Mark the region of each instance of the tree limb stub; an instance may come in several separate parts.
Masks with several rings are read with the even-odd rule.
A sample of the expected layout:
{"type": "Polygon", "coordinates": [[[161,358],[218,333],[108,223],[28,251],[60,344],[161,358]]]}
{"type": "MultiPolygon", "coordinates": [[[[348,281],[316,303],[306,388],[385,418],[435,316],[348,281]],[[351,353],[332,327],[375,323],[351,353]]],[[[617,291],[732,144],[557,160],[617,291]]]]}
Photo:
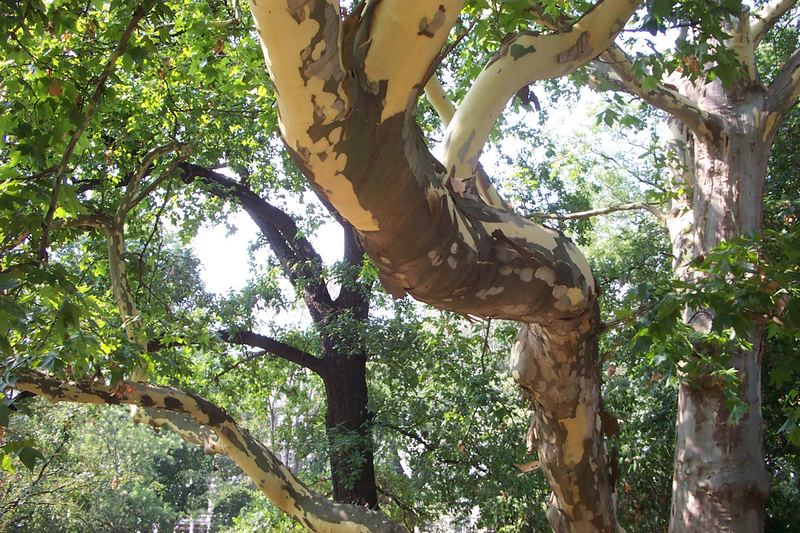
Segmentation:
{"type": "Polygon", "coordinates": [[[113,387],[87,380],[77,381],[64,381],[33,371],[23,371],[18,374],[14,388],[42,396],[54,402],[62,401],[92,404],[125,404],[177,413],[183,416],[168,423],[155,412],[157,424],[168,426],[176,421],[188,427],[187,419],[210,429],[217,436],[218,444],[212,444],[212,449],[224,451],[275,505],[311,531],[325,531],[346,533],[363,532],[404,532],[404,528],[389,521],[381,514],[362,507],[334,503],[312,492],[269,450],[236,423],[227,412],[199,396],[173,388],[125,381],[113,387]]]}
{"type": "Polygon", "coordinates": [[[466,180],[472,177],[479,155],[490,132],[511,97],[521,88],[535,81],[561,76],[571,72],[599,55],[611,45],[639,4],[638,0],[604,0],[566,31],[552,34],[538,35],[530,33],[521,33],[506,42],[480,74],[469,89],[455,114],[446,133],[444,163],[447,171],[455,179],[466,180]]]}

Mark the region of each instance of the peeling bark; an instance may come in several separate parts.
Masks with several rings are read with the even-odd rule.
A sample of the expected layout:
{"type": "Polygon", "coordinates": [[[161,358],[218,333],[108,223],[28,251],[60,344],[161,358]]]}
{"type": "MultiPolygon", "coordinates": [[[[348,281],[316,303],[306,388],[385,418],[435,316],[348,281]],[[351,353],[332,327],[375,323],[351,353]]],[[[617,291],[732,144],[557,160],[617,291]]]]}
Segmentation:
{"type": "Polygon", "coordinates": [[[597,331],[600,310],[596,307],[581,317],[544,326],[532,324],[522,327],[512,352],[511,368],[514,378],[531,397],[533,409],[531,433],[546,478],[553,491],[547,514],[554,532],[615,532],[617,528],[614,488],[610,478],[610,466],[607,461],[601,421],[602,407],[599,370],[597,364],[597,331]]]}
{"type": "MultiPolygon", "coordinates": [[[[474,179],[477,157],[485,139],[453,118],[450,129],[465,133],[468,143],[454,143],[448,151],[471,163],[465,180],[449,180],[451,172],[431,156],[414,121],[415,101],[436,66],[437,57],[462,3],[407,1],[368,2],[356,21],[338,26],[338,12],[329,1],[305,2],[288,14],[284,1],[260,0],[252,9],[278,96],[282,135],[294,160],[319,194],[353,225],[365,250],[378,268],[382,285],[395,296],[409,295],[440,308],[474,316],[503,318],[540,326],[523,326],[548,341],[535,346],[524,343],[516,375],[535,399],[536,429],[543,443],[540,455],[554,494],[551,516],[559,531],[612,531],[617,527],[599,420],[600,398],[595,344],[598,325],[595,286],[589,265],[577,247],[560,233],[522,218],[488,195],[492,184],[474,179]]],[[[508,62],[526,66],[518,85],[571,70],[603,52],[638,4],[629,0],[605,0],[571,32],[537,38],[528,34],[516,37],[488,67],[482,79],[499,81],[506,98],[493,97],[491,104],[500,108],[496,113],[486,113],[491,124],[518,87],[500,72],[508,62]]],[[[471,108],[461,115],[477,120],[471,108]]]]}

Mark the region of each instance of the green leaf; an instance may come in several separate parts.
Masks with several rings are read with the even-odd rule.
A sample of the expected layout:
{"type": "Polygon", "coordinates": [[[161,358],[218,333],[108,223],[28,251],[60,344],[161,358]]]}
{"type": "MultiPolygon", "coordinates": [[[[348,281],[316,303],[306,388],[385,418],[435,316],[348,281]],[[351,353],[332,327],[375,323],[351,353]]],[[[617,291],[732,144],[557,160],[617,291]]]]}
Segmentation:
{"type": "Polygon", "coordinates": [[[25,447],[20,450],[18,456],[21,462],[31,471],[33,471],[37,460],[44,460],[44,456],[37,450],[31,447],[25,447]]]}

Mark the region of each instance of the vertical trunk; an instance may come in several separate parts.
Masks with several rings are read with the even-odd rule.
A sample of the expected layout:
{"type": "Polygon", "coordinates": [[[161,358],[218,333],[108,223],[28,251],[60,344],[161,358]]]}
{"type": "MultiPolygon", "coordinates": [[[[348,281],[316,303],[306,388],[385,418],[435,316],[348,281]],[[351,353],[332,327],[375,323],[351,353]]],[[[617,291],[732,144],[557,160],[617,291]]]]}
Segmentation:
{"type": "MultiPolygon", "coordinates": [[[[749,533],[763,530],[768,483],[763,454],[761,391],[762,329],[754,325],[749,335],[753,348],[729,354],[728,364],[738,371],[741,395],[749,410],[738,423],[731,422],[721,384],[711,375],[688,376],[679,388],[679,395],[672,511],[670,531],[674,533],[718,531],[749,533]]],[[[739,122],[717,141],[704,143],[695,141],[691,172],[691,213],[684,212],[681,219],[673,216],[669,226],[676,258],[674,268],[676,276],[686,281],[700,275],[687,266],[687,261],[705,254],[723,241],[739,236],[758,233],[761,224],[762,196],[769,146],[757,130],[739,122]]],[[[714,318],[713,310],[700,309],[686,311],[686,322],[700,332],[710,331],[714,318]]],[[[695,350],[709,350],[704,346],[697,346],[695,350]]]]}
{"type": "Polygon", "coordinates": [[[326,429],[330,449],[329,456],[332,476],[333,496],[335,501],[377,508],[378,504],[373,459],[372,419],[368,404],[368,397],[366,381],[366,358],[363,354],[351,355],[338,354],[328,359],[328,371],[323,376],[327,400],[326,429]]]}
{"type": "Polygon", "coordinates": [[[606,456],[601,421],[600,379],[597,361],[598,307],[594,308],[576,319],[555,322],[546,326],[526,325],[522,327],[512,354],[512,372],[515,379],[530,395],[533,401],[532,438],[537,448],[542,469],[553,492],[547,514],[552,528],[556,533],[613,532],[616,528],[614,489],[606,456]]]}

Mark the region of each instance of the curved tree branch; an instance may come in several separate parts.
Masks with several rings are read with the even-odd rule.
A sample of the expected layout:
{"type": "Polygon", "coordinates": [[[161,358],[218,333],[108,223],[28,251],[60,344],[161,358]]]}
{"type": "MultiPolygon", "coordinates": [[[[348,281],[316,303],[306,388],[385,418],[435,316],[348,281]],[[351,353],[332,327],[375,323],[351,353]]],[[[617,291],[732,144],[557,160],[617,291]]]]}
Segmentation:
{"type": "Polygon", "coordinates": [[[14,388],[42,396],[54,402],[62,401],[93,404],[125,404],[179,413],[195,423],[208,428],[217,436],[220,447],[276,506],[310,530],[350,533],[357,531],[374,531],[397,532],[406,531],[402,527],[389,521],[381,514],[362,507],[331,502],[310,491],[272,452],[237,424],[226,411],[197,395],[168,387],[124,381],[113,387],[87,380],[79,381],[64,381],[33,371],[21,371],[18,376],[14,388]]]}
{"type": "Polygon", "coordinates": [[[772,0],[763,6],[757,13],[753,14],[750,25],[750,39],[754,47],[757,47],[760,42],[775,25],[785,13],[791,9],[797,2],[797,0],[772,0]]]}
{"type": "Polygon", "coordinates": [[[183,180],[187,183],[195,178],[200,178],[208,186],[207,191],[222,198],[236,198],[243,208],[259,228],[280,263],[284,273],[294,286],[303,290],[305,301],[315,321],[320,323],[333,304],[322,275],[324,267],[322,259],[308,239],[303,236],[292,217],[277,207],[264,200],[247,187],[215,171],[189,163],[183,163],[180,167],[183,174],[183,180]]]}
{"type": "Polygon", "coordinates": [[[323,374],[327,368],[324,360],[302,350],[269,337],[265,336],[249,331],[237,331],[233,333],[223,331],[219,333],[223,340],[232,344],[244,345],[262,349],[269,353],[291,362],[309,369],[318,374],[323,374]]]}
{"type": "Polygon", "coordinates": [[[369,84],[374,86],[375,91],[385,91],[381,120],[404,112],[416,102],[416,97],[428,78],[451,29],[458,19],[459,13],[464,4],[463,0],[442,0],[435,2],[427,0],[383,0],[379,2],[373,2],[374,8],[367,7],[364,17],[370,17],[369,24],[362,24],[361,33],[356,39],[356,46],[364,46],[366,50],[364,57],[364,72],[369,84]]]}
{"type": "Polygon", "coordinates": [[[479,75],[469,89],[454,116],[446,132],[444,163],[448,173],[458,180],[471,179],[487,137],[511,97],[521,88],[535,81],[567,74],[599,55],[610,46],[638,5],[639,0],[603,0],[574,24],[569,31],[540,35],[528,32],[518,34],[503,44],[501,49],[479,75]]]}
{"type": "Polygon", "coordinates": [[[702,139],[706,139],[715,135],[712,130],[715,126],[714,117],[706,111],[702,110],[691,100],[676,89],[660,82],[653,88],[645,88],[634,72],[632,61],[622,49],[615,45],[604,52],[593,66],[597,73],[611,84],[610,89],[623,91],[638,97],[653,106],[679,119],[690,128],[695,135],[702,139]]]}

